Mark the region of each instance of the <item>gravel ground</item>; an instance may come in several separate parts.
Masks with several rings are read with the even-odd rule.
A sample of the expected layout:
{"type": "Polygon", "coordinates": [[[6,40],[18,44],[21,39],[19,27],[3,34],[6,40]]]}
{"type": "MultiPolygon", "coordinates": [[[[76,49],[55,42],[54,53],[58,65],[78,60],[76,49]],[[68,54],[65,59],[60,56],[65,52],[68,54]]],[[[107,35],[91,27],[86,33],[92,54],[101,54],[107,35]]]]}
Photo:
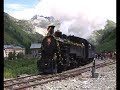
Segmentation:
{"type": "Polygon", "coordinates": [[[82,73],[82,75],[72,78],[69,78],[65,80],[60,81],[56,81],[41,85],[34,88],[28,89],[29,90],[116,90],[116,64],[112,65],[110,65],[102,68],[96,69],[96,72],[94,73],[98,73],[98,78],[91,78],[91,72],[88,72],[82,73]]]}

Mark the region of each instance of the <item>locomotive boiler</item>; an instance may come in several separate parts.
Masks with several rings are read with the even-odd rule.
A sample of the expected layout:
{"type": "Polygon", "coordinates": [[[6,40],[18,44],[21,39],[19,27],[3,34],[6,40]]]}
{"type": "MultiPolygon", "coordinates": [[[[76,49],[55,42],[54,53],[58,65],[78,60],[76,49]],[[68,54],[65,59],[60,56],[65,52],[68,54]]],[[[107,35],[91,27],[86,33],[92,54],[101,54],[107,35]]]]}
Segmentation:
{"type": "Polygon", "coordinates": [[[38,61],[37,63],[39,72],[42,73],[59,73],[66,70],[76,68],[80,66],[82,66],[88,64],[92,62],[94,58],[95,52],[94,46],[91,44],[85,39],[78,37],[69,35],[69,36],[66,35],[59,31],[54,32],[51,34],[45,37],[42,42],[41,51],[41,57],[38,61]]]}

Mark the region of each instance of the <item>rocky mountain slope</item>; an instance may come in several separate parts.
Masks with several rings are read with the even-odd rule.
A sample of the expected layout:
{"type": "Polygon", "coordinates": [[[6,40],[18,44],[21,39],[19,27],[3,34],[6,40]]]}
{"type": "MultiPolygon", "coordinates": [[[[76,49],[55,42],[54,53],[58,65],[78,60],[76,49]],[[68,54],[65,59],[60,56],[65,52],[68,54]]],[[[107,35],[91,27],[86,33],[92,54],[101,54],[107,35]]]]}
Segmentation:
{"type": "Polygon", "coordinates": [[[47,33],[47,26],[51,23],[52,23],[56,26],[55,29],[58,29],[59,25],[60,27],[60,22],[59,21],[54,19],[55,18],[51,16],[49,17],[42,16],[36,15],[34,16],[32,16],[34,17],[30,19],[29,22],[31,22],[31,23],[34,27],[34,31],[40,33],[38,34],[42,34],[44,37],[47,33]]]}

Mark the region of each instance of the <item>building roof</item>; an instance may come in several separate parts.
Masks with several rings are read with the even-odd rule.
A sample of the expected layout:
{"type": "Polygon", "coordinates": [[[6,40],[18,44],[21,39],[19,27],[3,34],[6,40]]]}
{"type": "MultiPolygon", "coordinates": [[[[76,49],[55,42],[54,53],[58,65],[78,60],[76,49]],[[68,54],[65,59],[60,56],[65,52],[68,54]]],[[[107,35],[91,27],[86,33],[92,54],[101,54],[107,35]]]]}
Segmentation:
{"type": "Polygon", "coordinates": [[[30,49],[41,48],[41,43],[33,43],[32,45],[31,43],[30,49]]]}
{"type": "Polygon", "coordinates": [[[9,49],[7,48],[12,49],[23,49],[23,48],[19,46],[9,45],[4,45],[4,49],[9,49]]]}
{"type": "Polygon", "coordinates": [[[4,49],[9,48],[13,48],[13,45],[4,45],[4,49]]]}

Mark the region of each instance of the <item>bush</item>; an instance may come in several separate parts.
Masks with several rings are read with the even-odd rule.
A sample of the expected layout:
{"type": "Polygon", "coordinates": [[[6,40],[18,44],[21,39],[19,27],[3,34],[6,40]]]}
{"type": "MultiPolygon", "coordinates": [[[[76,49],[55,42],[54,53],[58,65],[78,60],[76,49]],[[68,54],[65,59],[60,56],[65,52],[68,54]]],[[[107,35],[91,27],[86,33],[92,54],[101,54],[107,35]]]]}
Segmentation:
{"type": "Polygon", "coordinates": [[[17,54],[17,58],[23,58],[24,56],[25,55],[21,52],[17,54]]]}
{"type": "Polygon", "coordinates": [[[15,59],[15,52],[12,53],[11,51],[8,55],[8,59],[11,60],[15,59]]]}

